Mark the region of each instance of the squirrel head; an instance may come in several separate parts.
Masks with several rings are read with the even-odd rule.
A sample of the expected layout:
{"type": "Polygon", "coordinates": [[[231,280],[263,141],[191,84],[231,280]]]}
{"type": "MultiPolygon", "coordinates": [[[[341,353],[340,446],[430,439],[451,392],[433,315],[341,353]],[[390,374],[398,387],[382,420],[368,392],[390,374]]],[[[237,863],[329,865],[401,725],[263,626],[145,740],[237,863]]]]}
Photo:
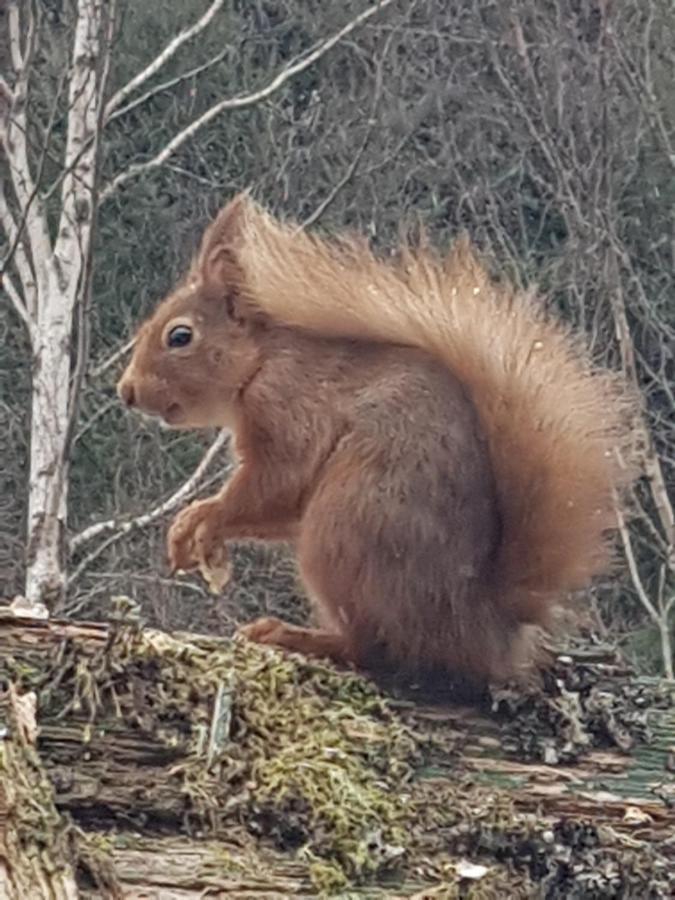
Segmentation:
{"type": "Polygon", "coordinates": [[[243,220],[249,198],[240,194],[227,205],[205,231],[200,248],[187,274],[169,296],[165,298],[137,333],[132,357],[117,386],[118,394],[125,404],[149,415],[159,417],[172,428],[189,428],[231,425],[239,394],[260,367],[260,331],[266,328],[266,321],[247,295],[243,274],[237,260],[237,246],[241,239],[243,220]]]}

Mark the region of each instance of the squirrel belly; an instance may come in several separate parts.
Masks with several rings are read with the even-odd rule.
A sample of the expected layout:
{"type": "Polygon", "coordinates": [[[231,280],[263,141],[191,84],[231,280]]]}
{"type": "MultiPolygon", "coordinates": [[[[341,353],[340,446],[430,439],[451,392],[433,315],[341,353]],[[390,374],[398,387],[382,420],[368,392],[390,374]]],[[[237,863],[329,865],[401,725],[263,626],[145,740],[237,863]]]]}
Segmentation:
{"type": "Polygon", "coordinates": [[[511,660],[511,644],[520,624],[511,613],[500,609],[493,576],[501,526],[487,442],[472,402],[456,378],[428,354],[415,349],[354,342],[320,340],[291,331],[286,334],[287,345],[266,354],[266,362],[246,390],[239,433],[247,445],[249,430],[266,431],[271,449],[280,434],[285,459],[296,456],[298,470],[305,464],[296,549],[300,575],[320,609],[320,618],[344,636],[351,659],[359,665],[394,664],[413,670],[437,668],[474,674],[503,674],[511,660]],[[303,378],[314,387],[309,396],[298,395],[297,386],[303,378]],[[320,455],[305,456],[309,447],[322,449],[320,455]]]}
{"type": "Polygon", "coordinates": [[[172,568],[209,568],[228,540],[286,540],[295,547],[301,572],[323,625],[318,629],[292,627],[274,619],[258,620],[242,630],[253,640],[367,666],[381,660],[407,669],[440,668],[481,678],[510,675],[537,655],[531,626],[548,627],[569,592],[584,588],[610,568],[616,511],[638,471],[637,402],[618,375],[594,366],[580,343],[531,296],[492,281],[466,243],[459,242],[447,257],[404,249],[397,261],[380,261],[360,240],[321,240],[272,218],[243,194],[232,201],[209,226],[188,274],[139,330],[132,359],[117,388],[124,402],[182,428],[226,425],[234,428],[241,465],[222,491],[181,511],[168,534],[172,568]]]}

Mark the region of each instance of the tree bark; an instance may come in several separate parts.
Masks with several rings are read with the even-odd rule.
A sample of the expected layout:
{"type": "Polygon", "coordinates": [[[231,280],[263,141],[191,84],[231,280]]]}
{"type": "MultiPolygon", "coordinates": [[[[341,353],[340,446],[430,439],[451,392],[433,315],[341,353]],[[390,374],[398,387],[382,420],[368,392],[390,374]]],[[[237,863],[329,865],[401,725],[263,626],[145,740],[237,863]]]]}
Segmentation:
{"type": "Polygon", "coordinates": [[[64,166],[61,215],[52,254],[48,260],[35,259],[37,283],[37,317],[34,331],[30,471],[26,588],[26,599],[36,608],[43,604],[52,609],[62,600],[65,585],[65,539],[68,480],[68,449],[77,383],[71,386],[71,364],[75,309],[86,302],[88,296],[91,243],[96,207],[96,174],[102,110],[102,91],[109,47],[103,39],[104,7],[102,0],[79,0],[71,63],[72,71],[69,87],[68,127],[64,166]]]}
{"type": "Polygon", "coordinates": [[[68,482],[67,443],[70,390],[70,345],[73,311],[73,299],[61,291],[51,277],[40,289],[40,310],[34,343],[31,415],[30,474],[27,553],[26,596],[30,604],[51,606],[61,598],[65,583],[64,554],[68,482]]]}

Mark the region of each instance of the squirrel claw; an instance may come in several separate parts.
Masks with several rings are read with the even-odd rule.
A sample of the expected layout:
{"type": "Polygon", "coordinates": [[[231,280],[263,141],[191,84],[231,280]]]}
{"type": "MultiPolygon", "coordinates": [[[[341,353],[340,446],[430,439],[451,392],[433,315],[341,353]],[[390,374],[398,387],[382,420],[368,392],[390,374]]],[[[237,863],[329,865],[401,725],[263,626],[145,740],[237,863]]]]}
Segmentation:
{"type": "Polygon", "coordinates": [[[228,570],[227,553],[222,536],[222,529],[218,514],[218,504],[211,499],[193,502],[177,516],[170,527],[167,539],[167,545],[170,569],[172,576],[180,571],[190,571],[199,570],[210,585],[222,587],[227,580],[226,574],[228,570]]]}

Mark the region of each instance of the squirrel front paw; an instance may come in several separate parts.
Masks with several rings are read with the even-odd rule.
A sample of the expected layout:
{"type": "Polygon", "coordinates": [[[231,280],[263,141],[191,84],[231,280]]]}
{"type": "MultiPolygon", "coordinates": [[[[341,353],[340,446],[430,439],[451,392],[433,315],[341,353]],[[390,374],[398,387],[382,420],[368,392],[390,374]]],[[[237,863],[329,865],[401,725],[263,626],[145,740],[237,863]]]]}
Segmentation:
{"type": "Polygon", "coordinates": [[[198,569],[214,593],[220,592],[230,578],[230,566],[221,523],[219,503],[212,498],[193,502],[174,519],[167,537],[167,547],[170,566],[173,573],[180,570],[187,571],[198,569]]]}

